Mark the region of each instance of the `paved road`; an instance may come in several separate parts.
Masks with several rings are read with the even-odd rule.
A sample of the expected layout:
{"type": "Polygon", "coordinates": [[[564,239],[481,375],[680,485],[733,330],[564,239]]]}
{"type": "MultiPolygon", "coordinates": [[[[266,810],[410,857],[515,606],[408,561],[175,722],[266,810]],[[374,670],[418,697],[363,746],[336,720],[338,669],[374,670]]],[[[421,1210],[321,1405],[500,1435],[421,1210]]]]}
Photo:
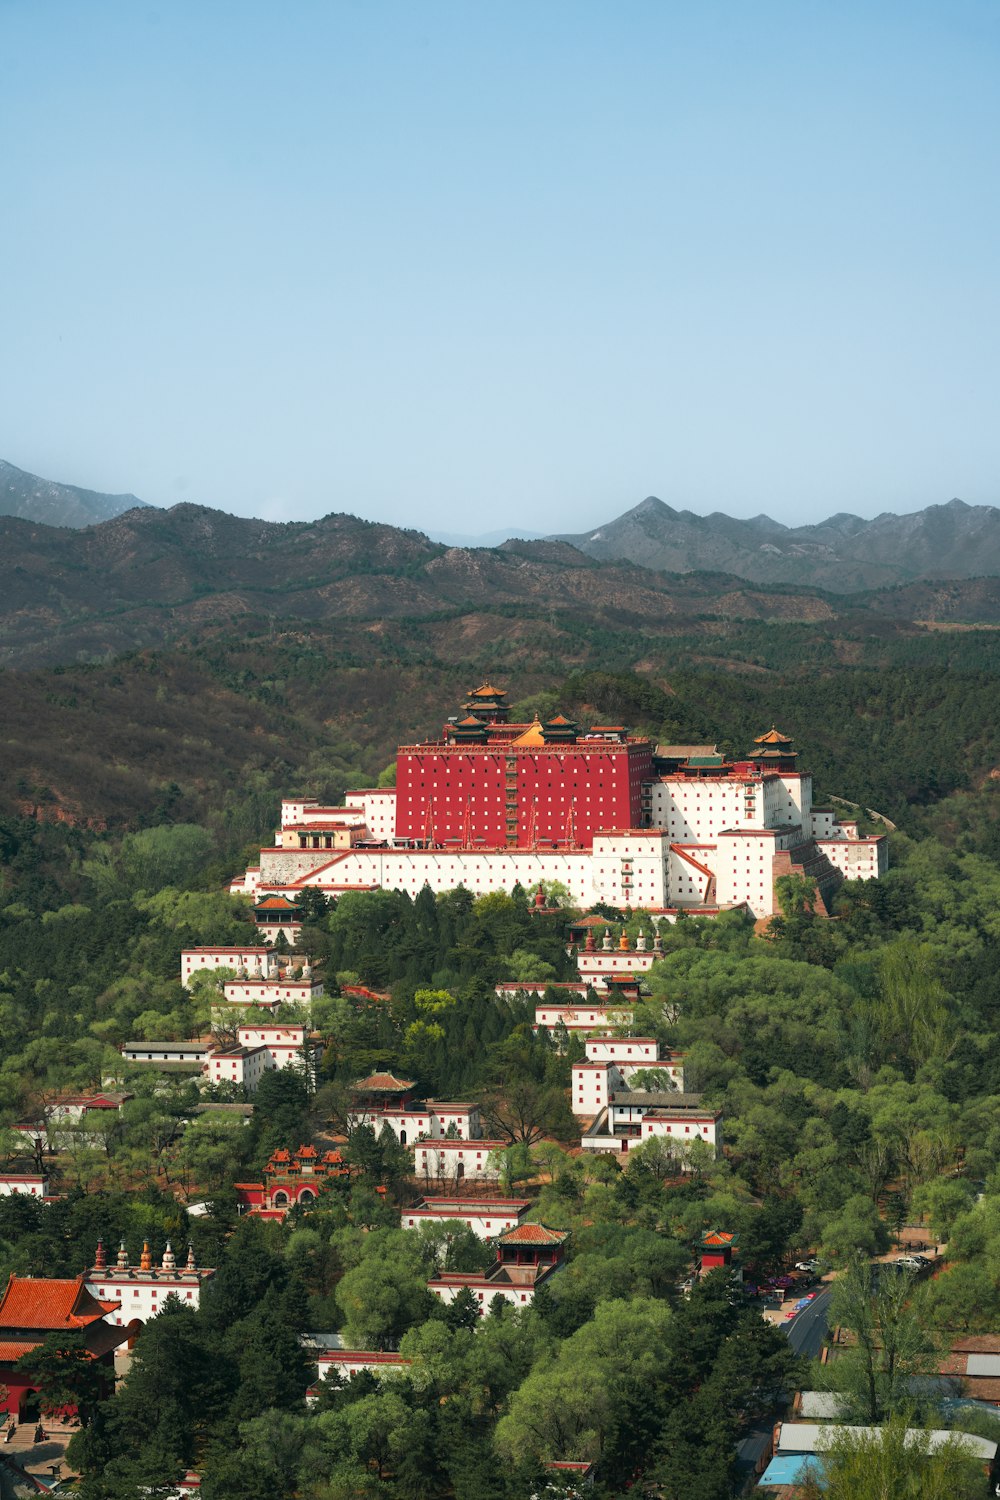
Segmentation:
{"type": "MultiPolygon", "coordinates": [[[[825,1288],[799,1313],[790,1321],[781,1325],[794,1351],[808,1358],[814,1358],[819,1354],[827,1329],[827,1320],[831,1291],[825,1288]]],[[[752,1428],[737,1445],[737,1459],[740,1472],[748,1476],[754,1469],[770,1443],[774,1423],[769,1421],[752,1428]]]]}
{"type": "Polygon", "coordinates": [[[794,1352],[814,1359],[820,1352],[827,1329],[828,1310],[832,1292],[825,1288],[784,1328],[794,1352]]]}

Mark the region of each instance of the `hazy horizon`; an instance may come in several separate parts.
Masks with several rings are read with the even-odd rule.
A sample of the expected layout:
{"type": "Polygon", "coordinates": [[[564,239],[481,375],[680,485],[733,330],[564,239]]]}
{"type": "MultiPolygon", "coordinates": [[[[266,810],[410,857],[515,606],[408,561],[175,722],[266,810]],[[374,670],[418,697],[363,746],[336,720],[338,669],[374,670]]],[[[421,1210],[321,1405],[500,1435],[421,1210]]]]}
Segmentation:
{"type": "Polygon", "coordinates": [[[438,533],[587,532],[654,494],[675,508],[803,524],[837,513],[911,512],[958,496],[971,505],[999,503],[996,245],[1000,215],[995,193],[1000,11],[985,3],[811,9],[789,3],[684,7],[641,0],[621,9],[579,0],[532,6],[301,4],[281,12],[257,1],[139,11],[121,1],[15,3],[0,12],[6,78],[0,102],[1,179],[9,226],[0,255],[7,291],[0,365],[0,456],[40,477],[167,506],[183,500],[280,521],[340,511],[438,533]]]}

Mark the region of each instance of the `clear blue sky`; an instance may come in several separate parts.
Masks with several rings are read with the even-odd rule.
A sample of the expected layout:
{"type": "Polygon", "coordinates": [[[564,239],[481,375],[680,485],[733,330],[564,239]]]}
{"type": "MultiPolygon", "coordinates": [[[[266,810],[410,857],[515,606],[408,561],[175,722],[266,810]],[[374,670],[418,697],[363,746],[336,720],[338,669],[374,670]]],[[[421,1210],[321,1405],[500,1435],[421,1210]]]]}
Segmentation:
{"type": "Polygon", "coordinates": [[[238,0],[0,0],[0,457],[46,476],[170,505],[184,499],[284,520],[343,510],[400,524],[475,533],[510,523],[534,531],[587,529],[653,493],[675,505],[793,521],[840,511],[910,510],[953,497],[1000,505],[1000,67],[1000,4],[990,3],[801,3],[591,0],[405,0],[238,0]]]}

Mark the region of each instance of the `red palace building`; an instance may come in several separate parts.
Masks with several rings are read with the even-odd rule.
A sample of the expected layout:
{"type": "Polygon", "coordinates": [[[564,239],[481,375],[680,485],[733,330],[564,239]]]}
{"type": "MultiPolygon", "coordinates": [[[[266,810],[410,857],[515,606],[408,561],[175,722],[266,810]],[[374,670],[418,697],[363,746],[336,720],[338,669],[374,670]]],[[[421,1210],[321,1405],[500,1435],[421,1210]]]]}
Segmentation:
{"type": "Polygon", "coordinates": [[[399,748],[397,763],[396,839],[442,844],[455,843],[464,848],[536,847],[548,843],[589,848],[595,832],[616,828],[639,828],[643,822],[642,785],[653,777],[652,746],[647,739],[630,736],[623,725],[597,725],[581,733],[578,725],[561,715],[543,723],[509,724],[505,692],[486,683],[470,695],[465,717],[448,720],[440,739],[399,748]]]}
{"type": "MultiPolygon", "coordinates": [[[[30,1278],[11,1274],[0,1302],[0,1411],[10,1412],[16,1421],[38,1419],[38,1383],[16,1367],[19,1357],[37,1348],[51,1333],[81,1338],[88,1359],[95,1361],[104,1376],[108,1395],[114,1390],[114,1349],[128,1341],[139,1325],[114,1326],[106,1319],[122,1307],[119,1300],[99,1300],[89,1292],[84,1275],[71,1279],[30,1278]]],[[[64,1408],[62,1415],[71,1416],[76,1408],[64,1408]]]]}

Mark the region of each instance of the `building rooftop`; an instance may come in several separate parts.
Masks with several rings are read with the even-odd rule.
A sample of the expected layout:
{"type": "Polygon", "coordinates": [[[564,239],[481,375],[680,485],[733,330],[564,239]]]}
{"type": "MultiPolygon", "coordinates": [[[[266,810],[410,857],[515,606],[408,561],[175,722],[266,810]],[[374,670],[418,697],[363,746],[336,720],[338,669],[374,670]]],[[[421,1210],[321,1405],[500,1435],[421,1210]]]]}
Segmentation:
{"type": "Polygon", "coordinates": [[[634,1104],[655,1108],[661,1105],[665,1111],[685,1113],[705,1112],[702,1094],[671,1091],[626,1090],[612,1092],[610,1099],[613,1104],[622,1105],[634,1104]]]}
{"type": "Polygon", "coordinates": [[[540,1223],[525,1223],[516,1226],[498,1236],[498,1245],[555,1246],[563,1244],[568,1238],[568,1231],[554,1230],[540,1223]]]}
{"type": "Polygon", "coordinates": [[[416,1086],[414,1081],[400,1079],[386,1070],[372,1074],[363,1079],[357,1081],[353,1086],[354,1090],[358,1092],[403,1093],[411,1090],[416,1086]]]}
{"type": "Polygon", "coordinates": [[[87,1291],[83,1275],[73,1279],[57,1279],[22,1277],[12,1273],[0,1303],[0,1329],[52,1331],[81,1329],[101,1320],[106,1313],[117,1310],[121,1305],[116,1301],[101,1302],[87,1291]]]}

